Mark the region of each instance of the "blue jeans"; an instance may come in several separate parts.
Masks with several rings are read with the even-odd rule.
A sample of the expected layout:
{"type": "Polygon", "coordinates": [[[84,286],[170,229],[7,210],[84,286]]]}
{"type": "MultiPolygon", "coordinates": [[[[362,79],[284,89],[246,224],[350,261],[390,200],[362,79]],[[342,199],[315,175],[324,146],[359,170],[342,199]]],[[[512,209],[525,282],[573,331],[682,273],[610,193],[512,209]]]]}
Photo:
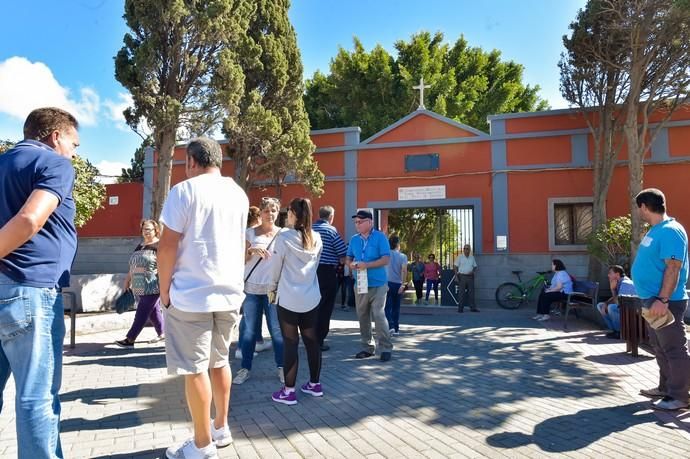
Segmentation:
{"type": "Polygon", "coordinates": [[[283,367],[283,340],[277,315],[277,310],[275,305],[268,302],[268,295],[259,295],[247,293],[242,306],[243,310],[243,318],[245,325],[241,331],[241,335],[239,339],[242,351],[242,360],[241,367],[246,369],[251,370],[256,343],[257,332],[256,331],[262,319],[262,313],[265,313],[268,327],[272,342],[275,361],[277,367],[283,367]]]}
{"type": "Polygon", "coordinates": [[[25,286],[14,281],[0,273],[0,412],[4,402],[2,395],[10,374],[14,375],[16,390],[15,402],[18,458],[63,458],[59,435],[60,405],[58,394],[61,385],[62,367],[62,348],[65,332],[62,297],[57,289],[38,288],[25,286]]]}
{"type": "Polygon", "coordinates": [[[426,282],[426,295],[425,299],[428,301],[429,300],[430,292],[433,289],[436,301],[437,299],[438,301],[438,292],[439,280],[435,280],[427,279],[426,282]]]}
{"type": "Polygon", "coordinates": [[[604,313],[604,307],[605,303],[598,303],[597,308],[601,315],[607,327],[608,328],[613,331],[620,332],[620,317],[619,306],[616,304],[609,304],[607,308],[608,313],[604,313]]]}
{"type": "Polygon", "coordinates": [[[395,332],[399,332],[399,321],[401,302],[401,294],[398,292],[402,284],[398,283],[388,282],[388,288],[385,306],[385,313],[389,326],[389,328],[395,330],[395,332]]]}

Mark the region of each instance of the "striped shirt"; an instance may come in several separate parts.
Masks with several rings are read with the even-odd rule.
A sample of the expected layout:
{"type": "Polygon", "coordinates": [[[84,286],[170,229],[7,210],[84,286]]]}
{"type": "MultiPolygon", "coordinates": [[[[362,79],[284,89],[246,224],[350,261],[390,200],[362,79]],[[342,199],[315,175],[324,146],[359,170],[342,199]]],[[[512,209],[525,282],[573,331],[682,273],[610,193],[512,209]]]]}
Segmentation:
{"type": "Polygon", "coordinates": [[[338,266],[339,262],[339,259],[345,256],[347,251],[346,246],[344,242],[334,226],[330,225],[326,220],[318,219],[312,226],[313,230],[319,233],[321,237],[323,245],[323,249],[319,264],[338,266]]]}

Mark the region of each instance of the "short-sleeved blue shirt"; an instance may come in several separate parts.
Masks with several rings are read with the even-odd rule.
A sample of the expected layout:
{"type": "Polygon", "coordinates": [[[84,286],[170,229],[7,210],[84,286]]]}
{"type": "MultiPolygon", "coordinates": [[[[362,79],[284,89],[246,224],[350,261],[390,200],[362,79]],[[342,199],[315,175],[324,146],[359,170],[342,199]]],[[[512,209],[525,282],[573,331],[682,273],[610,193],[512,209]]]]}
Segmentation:
{"type": "Polygon", "coordinates": [[[0,228],[16,215],[34,190],[45,190],[55,195],[60,203],[36,235],[28,241],[0,260],[0,271],[15,281],[28,286],[43,288],[64,287],[69,285],[69,272],[76,253],[77,237],[74,221],[76,208],[72,195],[75,173],[70,160],[57,154],[53,149],[42,143],[31,140],[24,140],[0,156],[0,228]]]}
{"type": "Polygon", "coordinates": [[[672,259],[682,261],[678,284],[671,295],[669,300],[682,300],[688,298],[685,288],[688,277],[688,240],[686,232],[683,227],[674,218],[669,218],[653,226],[646,234],[641,242],[632,267],[632,278],[639,297],[643,299],[647,299],[658,295],[662,285],[664,272],[666,267],[665,260],[672,259]]]}
{"type": "MultiPolygon", "coordinates": [[[[373,229],[367,239],[358,234],[352,237],[346,255],[356,261],[361,261],[368,262],[375,261],[384,256],[390,256],[390,245],[385,235],[377,230],[373,229]]],[[[379,287],[387,285],[387,275],[385,266],[379,267],[367,268],[367,278],[369,287],[379,287]]]]}

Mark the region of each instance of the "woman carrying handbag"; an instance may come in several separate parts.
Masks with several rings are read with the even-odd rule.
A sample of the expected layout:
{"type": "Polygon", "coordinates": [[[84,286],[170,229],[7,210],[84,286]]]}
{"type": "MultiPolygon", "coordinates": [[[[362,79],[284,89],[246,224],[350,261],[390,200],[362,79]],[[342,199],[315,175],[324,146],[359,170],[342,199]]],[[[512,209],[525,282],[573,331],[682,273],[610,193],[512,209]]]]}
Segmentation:
{"type": "Polygon", "coordinates": [[[250,376],[256,343],[256,333],[257,327],[265,314],[269,331],[271,336],[278,377],[283,382],[283,340],[278,321],[276,306],[269,301],[270,283],[270,270],[274,262],[270,252],[275,238],[280,230],[275,224],[280,208],[280,201],[275,198],[262,198],[260,205],[261,215],[261,224],[256,227],[247,229],[246,236],[247,253],[245,259],[245,299],[242,306],[244,326],[241,326],[242,336],[238,339],[242,347],[242,354],[241,367],[233,380],[233,384],[243,384],[250,376]]]}
{"type": "Polygon", "coordinates": [[[144,220],[140,225],[143,241],[135,249],[129,261],[130,268],[123,286],[125,290],[131,288],[132,292],[138,297],[138,303],[133,323],[126,335],[125,339],[114,341],[119,346],[125,348],[132,348],[137,338],[143,329],[147,321],[150,319],[158,336],[148,342],[153,343],[164,340],[162,311],[158,302],[159,292],[157,261],[157,251],[160,232],[159,224],[153,220],[144,220]]]}

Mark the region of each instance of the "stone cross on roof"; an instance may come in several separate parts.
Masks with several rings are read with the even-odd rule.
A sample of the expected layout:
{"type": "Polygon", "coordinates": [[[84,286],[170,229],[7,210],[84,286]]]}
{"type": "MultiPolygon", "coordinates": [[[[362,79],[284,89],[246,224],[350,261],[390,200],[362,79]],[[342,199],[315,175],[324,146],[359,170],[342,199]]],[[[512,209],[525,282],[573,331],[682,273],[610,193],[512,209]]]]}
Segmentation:
{"type": "Polygon", "coordinates": [[[430,89],[431,85],[425,85],[424,82],[423,75],[420,79],[420,84],[412,87],[414,88],[412,89],[419,90],[420,92],[420,96],[419,98],[420,102],[417,110],[425,110],[424,101],[424,89],[429,87],[430,89]]]}

